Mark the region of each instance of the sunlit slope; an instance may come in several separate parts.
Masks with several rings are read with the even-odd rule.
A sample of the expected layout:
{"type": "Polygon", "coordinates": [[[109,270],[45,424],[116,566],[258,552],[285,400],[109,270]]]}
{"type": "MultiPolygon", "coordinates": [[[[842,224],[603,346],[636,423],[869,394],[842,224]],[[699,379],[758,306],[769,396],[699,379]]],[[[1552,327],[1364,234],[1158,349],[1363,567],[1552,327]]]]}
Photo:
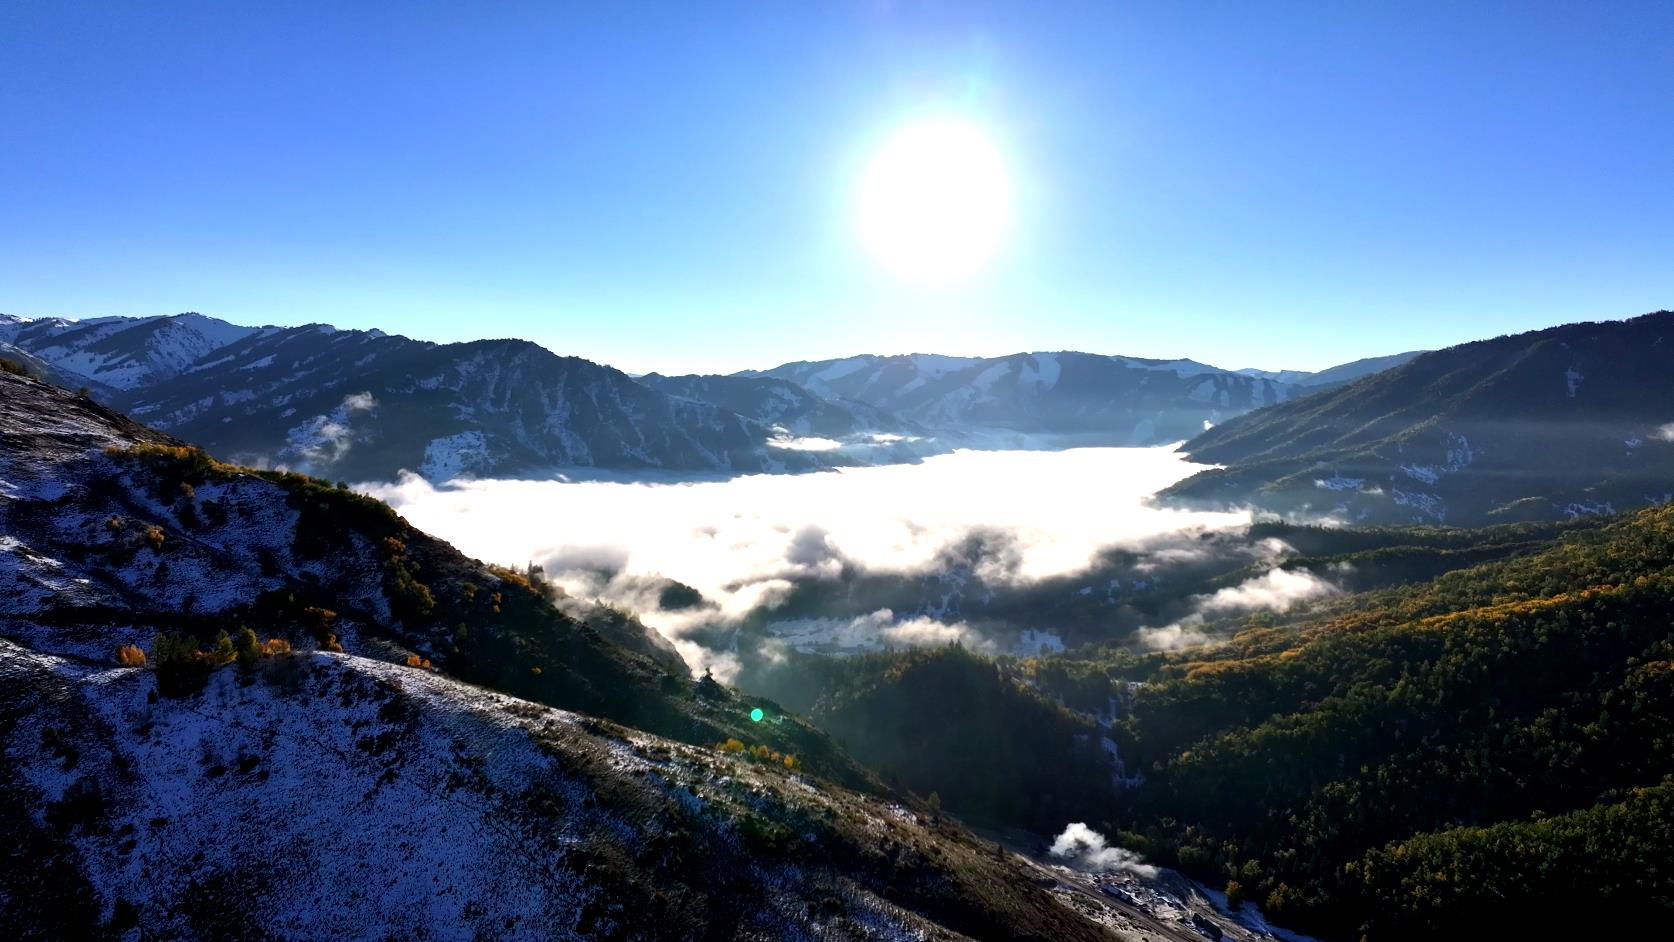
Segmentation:
{"type": "Polygon", "coordinates": [[[1421,355],[1406,364],[1333,390],[1298,398],[1239,417],[1200,434],[1183,447],[1195,461],[1224,465],[1170,487],[1164,495],[1187,503],[1256,506],[1285,513],[1331,514],[1353,522],[1441,522],[1466,525],[1502,520],[1559,518],[1566,515],[1626,510],[1674,496],[1674,392],[1674,313],[1660,312],[1620,322],[1583,323],[1471,343],[1421,355]]]}

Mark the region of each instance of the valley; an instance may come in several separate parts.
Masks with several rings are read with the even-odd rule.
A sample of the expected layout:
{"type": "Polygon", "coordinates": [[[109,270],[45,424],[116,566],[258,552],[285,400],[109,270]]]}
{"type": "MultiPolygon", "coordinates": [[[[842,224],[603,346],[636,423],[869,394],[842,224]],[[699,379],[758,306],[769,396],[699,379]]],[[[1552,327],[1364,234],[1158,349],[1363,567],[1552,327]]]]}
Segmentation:
{"type": "MultiPolygon", "coordinates": [[[[431,761],[466,762],[493,729],[536,757],[495,768],[461,814],[500,819],[538,794],[615,791],[629,748],[674,797],[632,793],[633,819],[590,825],[554,804],[566,836],[550,846],[460,822],[486,840],[427,863],[398,842],[378,851],[322,846],[307,878],[327,879],[335,854],[390,854],[394,885],[446,889],[424,908],[346,899],[343,917],[468,927],[506,918],[506,936],[604,926],[641,881],[681,881],[665,856],[542,875],[522,867],[477,885],[477,859],[610,860],[585,828],[645,828],[709,846],[693,829],[729,819],[769,829],[786,860],[829,840],[782,827],[812,817],[844,829],[903,807],[933,843],[945,812],[1001,834],[1015,891],[957,890],[943,902],[899,895],[901,878],[850,844],[854,871],[796,876],[850,889],[783,888],[787,900],[834,893],[835,906],[802,912],[740,883],[744,908],[659,892],[664,918],[743,936],[783,934],[786,920],[955,929],[969,912],[1045,906],[1077,931],[1276,933],[1228,897],[1322,938],[1427,930],[1486,912],[1474,893],[1437,894],[1463,866],[1525,867],[1491,884],[1550,885],[1578,829],[1655,814],[1674,761],[1660,734],[1669,548],[1665,509],[1596,514],[1523,499],[1526,521],[1475,528],[1343,525],[1342,507],[1276,516],[1264,501],[1204,509],[1194,489],[1237,473],[1184,460],[1258,438],[1284,402],[1172,446],[952,451],[802,475],[560,470],[549,481],[462,477],[335,485],[286,470],[245,470],[53,385],[5,374],[3,489],[9,742],[36,758],[8,785],[15,800],[45,810],[14,838],[74,876],[60,891],[93,903],[105,928],[181,913],[176,931],[203,932],[220,915],[66,861],[64,849],[150,871],[167,845],[136,841],[142,822],[110,811],[131,804],[159,822],[183,813],[147,783],[187,762],[197,735],[208,776],[188,803],[300,802],[300,783],[270,785],[258,768],[294,775],[310,761],[275,748],[344,726],[327,778],[375,774],[344,837],[358,841],[400,801],[433,803],[465,773],[431,761]],[[215,668],[215,637],[245,626],[298,654],[258,652],[248,668],[215,668]],[[785,795],[763,824],[727,803],[742,780],[785,795]],[[249,720],[193,735],[204,709],[280,724],[241,745],[249,720]],[[383,703],[377,723],[307,705],[332,699],[383,703]],[[1419,846],[1436,875],[1415,906],[1407,847],[1419,846]],[[788,781],[721,766],[732,744],[788,781]],[[793,799],[805,774],[827,785],[833,806],[793,799]],[[1080,826],[1095,844],[1081,857],[1053,852],[1080,826]],[[673,799],[707,809],[692,821],[649,810],[673,799]],[[1492,857],[1505,839],[1540,851],[1521,863],[1492,857]],[[110,666],[119,647],[168,674],[110,666]],[[1400,806],[1445,779],[1455,798],[1400,806]],[[127,726],[151,737],[109,753],[127,726]],[[78,690],[74,711],[46,690],[78,690]],[[1459,766],[1489,749],[1493,764],[1459,766]]],[[[839,392],[822,384],[862,372],[845,364],[773,381],[774,422],[799,409],[803,437],[853,436],[890,414],[864,401],[886,372],[839,392]]],[[[1425,356],[1297,400],[1324,421],[1430,362],[1425,356]]],[[[238,835],[202,871],[223,880],[315,828],[299,815],[296,833],[238,835]]],[[[1566,890],[1631,911],[1668,891],[1625,878],[1566,890]]],[[[749,412],[751,386],[647,376],[644,386],[712,396],[749,412]]],[[[1633,855],[1674,853],[1656,829],[1622,836],[1633,855]]],[[[1526,454],[1533,499],[1562,468],[1526,454]]],[[[261,920],[281,920],[289,901],[253,890],[261,920]]],[[[930,438],[915,418],[887,433],[930,438]]],[[[1461,460],[1449,471],[1466,481],[1481,465],[1461,460]]],[[[1003,934],[1036,932],[1038,912],[1003,934]]],[[[1661,460],[1646,435],[1635,460],[1661,460]]]]}

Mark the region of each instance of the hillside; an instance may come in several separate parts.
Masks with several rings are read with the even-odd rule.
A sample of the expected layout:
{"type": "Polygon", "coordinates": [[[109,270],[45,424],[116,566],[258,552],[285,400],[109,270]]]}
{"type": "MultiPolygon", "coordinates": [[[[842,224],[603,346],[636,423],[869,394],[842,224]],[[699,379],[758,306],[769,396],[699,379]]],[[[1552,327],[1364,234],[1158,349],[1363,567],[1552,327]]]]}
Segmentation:
{"type": "Polygon", "coordinates": [[[591,713],[690,742],[709,743],[740,735],[798,755],[806,765],[839,781],[865,786],[871,779],[819,733],[793,721],[750,729],[747,704],[721,687],[696,683],[680,660],[658,650],[639,622],[601,619],[578,622],[555,607],[546,590],[522,573],[477,562],[412,527],[382,503],[301,475],[228,466],[64,389],[0,373],[0,535],[0,610],[5,636],[44,654],[106,662],[120,645],[150,646],[159,632],[178,632],[204,646],[244,625],[302,647],[327,646],[331,637],[345,650],[399,661],[415,655],[458,677],[536,701],[591,713]]]}
{"type": "Polygon", "coordinates": [[[1507,930],[1544,921],[1599,929],[1659,917],[1674,907],[1674,836],[1667,810],[1674,793],[1674,660],[1674,509],[1662,506],[1564,532],[1541,548],[1397,588],[1348,595],[1278,624],[1253,622],[1225,645],[1154,657],[1151,663],[1046,661],[1036,677],[1047,691],[1117,707],[1111,732],[1129,766],[1144,776],[1103,822],[1108,833],[1210,881],[1235,881],[1276,918],[1331,938],[1474,938],[1464,929],[1489,920],[1507,930]],[[1103,689],[1085,689],[1088,666],[1103,689]]]}
{"type": "Polygon", "coordinates": [[[1234,372],[1285,383],[1312,391],[1339,385],[1404,364],[1425,351],[1411,351],[1391,355],[1363,358],[1316,371],[1241,369],[1234,372]]]}
{"type": "Polygon", "coordinates": [[[1194,461],[1225,466],[1189,478],[1163,492],[1171,500],[1194,505],[1252,505],[1277,512],[1328,515],[1355,522],[1430,522],[1469,525],[1505,520],[1542,519],[1624,510],[1667,499],[1674,493],[1674,313],[1660,312],[1625,321],[1576,324],[1471,343],[1423,354],[1394,369],[1234,419],[1202,433],[1182,446],[1194,461]]]}
{"type": "Polygon", "coordinates": [[[606,366],[554,354],[528,341],[492,340],[440,345],[372,331],[338,330],[325,325],[291,328],[244,328],[192,313],[168,318],[104,318],[87,321],[0,319],[0,338],[57,370],[52,379],[67,386],[90,385],[102,401],[205,448],[220,458],[248,465],[277,466],[338,478],[390,480],[406,469],[440,481],[457,476],[542,476],[564,467],[732,473],[806,470],[826,464],[814,454],[769,446],[775,435],[767,426],[713,404],[659,393],[606,366]]]}
{"type": "MultiPolygon", "coordinates": [[[[119,938],[136,929],[145,937],[245,939],[858,938],[1117,939],[1069,904],[1051,873],[906,809],[816,785],[778,764],[687,746],[471,687],[421,671],[341,654],[278,655],[248,673],[225,667],[198,694],[158,697],[153,672],[54,658],[0,640],[0,739],[10,759],[0,771],[0,793],[13,813],[0,816],[8,853],[0,858],[0,909],[12,938],[119,938]]],[[[1113,903],[1104,918],[1125,918],[1113,903]]]]}
{"type": "Polygon", "coordinates": [[[1251,535],[1290,541],[1303,553],[1282,564],[1338,574],[1351,591],[1291,611],[1224,618],[1201,627],[1219,642],[1166,652],[1106,645],[1032,658],[988,657],[957,648],[832,658],[791,655],[777,666],[755,665],[740,679],[801,709],[877,769],[921,792],[938,789],[950,808],[993,827],[1038,825],[1038,816],[1083,818],[1118,845],[1259,904],[1272,920],[1326,939],[1479,939],[1483,930],[1542,934],[1556,925],[1588,938],[1660,920],[1674,907],[1674,626],[1674,507],[1660,507],[1614,517],[1464,530],[1439,528],[1340,529],[1261,525],[1251,535]]]}

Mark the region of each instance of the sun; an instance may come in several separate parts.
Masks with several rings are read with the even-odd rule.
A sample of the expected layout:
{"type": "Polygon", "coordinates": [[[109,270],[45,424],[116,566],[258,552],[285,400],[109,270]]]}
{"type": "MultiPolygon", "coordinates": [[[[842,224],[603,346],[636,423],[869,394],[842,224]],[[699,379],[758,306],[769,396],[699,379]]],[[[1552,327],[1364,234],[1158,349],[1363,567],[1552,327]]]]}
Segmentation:
{"type": "Polygon", "coordinates": [[[894,133],[873,154],[862,175],[858,189],[856,219],[859,236],[876,260],[899,276],[915,282],[944,283],[965,280],[983,269],[1001,247],[1012,216],[1012,190],[1006,160],[986,127],[964,118],[935,118],[907,125],[894,133]]]}

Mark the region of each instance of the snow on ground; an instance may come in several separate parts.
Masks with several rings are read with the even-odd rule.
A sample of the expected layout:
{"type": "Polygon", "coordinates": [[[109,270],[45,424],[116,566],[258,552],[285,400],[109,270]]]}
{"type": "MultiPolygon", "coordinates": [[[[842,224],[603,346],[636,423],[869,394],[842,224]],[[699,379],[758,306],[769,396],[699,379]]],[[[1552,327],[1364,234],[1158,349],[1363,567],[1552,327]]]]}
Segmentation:
{"type": "Polygon", "coordinates": [[[478,468],[487,446],[486,438],[481,431],[469,430],[433,439],[427,444],[423,460],[418,470],[419,474],[432,481],[447,481],[470,475],[478,468]]]}

